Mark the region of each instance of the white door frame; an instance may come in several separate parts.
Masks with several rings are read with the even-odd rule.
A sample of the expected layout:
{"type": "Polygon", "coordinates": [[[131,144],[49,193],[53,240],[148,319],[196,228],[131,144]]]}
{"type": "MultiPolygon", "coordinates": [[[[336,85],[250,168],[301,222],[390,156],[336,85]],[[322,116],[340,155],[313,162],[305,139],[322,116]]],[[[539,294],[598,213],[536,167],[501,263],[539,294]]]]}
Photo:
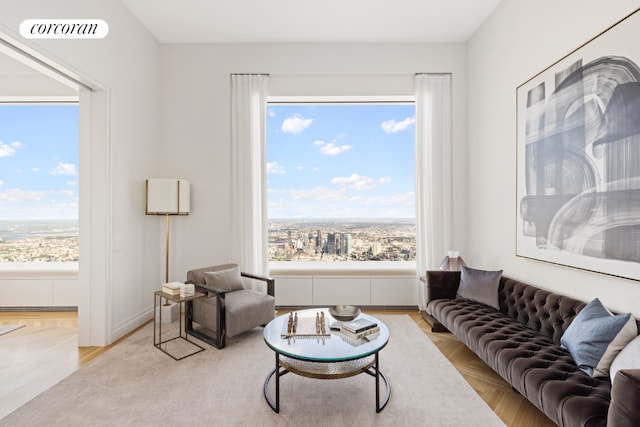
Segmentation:
{"type": "Polygon", "coordinates": [[[111,343],[111,289],[112,267],[111,251],[112,245],[111,151],[109,114],[110,108],[109,91],[89,78],[63,66],[0,30],[0,52],[33,68],[54,79],[79,91],[79,196],[79,284],[78,307],[78,346],[104,346],[111,343]]]}

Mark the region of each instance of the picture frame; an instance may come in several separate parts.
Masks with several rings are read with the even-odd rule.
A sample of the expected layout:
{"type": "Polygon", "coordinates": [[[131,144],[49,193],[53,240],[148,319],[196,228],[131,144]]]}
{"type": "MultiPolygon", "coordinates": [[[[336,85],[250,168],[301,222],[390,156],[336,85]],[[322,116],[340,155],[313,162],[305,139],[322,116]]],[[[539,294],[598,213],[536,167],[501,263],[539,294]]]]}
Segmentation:
{"type": "Polygon", "coordinates": [[[640,280],[640,47],[637,43],[637,30],[640,26],[639,8],[516,88],[517,143],[516,192],[516,256],[533,259],[634,280],[640,280]]]}

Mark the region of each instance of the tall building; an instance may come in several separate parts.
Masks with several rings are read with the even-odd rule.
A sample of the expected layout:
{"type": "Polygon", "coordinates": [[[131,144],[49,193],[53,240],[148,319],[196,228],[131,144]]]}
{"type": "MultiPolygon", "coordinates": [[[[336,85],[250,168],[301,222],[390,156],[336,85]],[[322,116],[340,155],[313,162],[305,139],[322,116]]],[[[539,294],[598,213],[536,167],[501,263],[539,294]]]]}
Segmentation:
{"type": "Polygon", "coordinates": [[[328,233],[327,236],[327,253],[330,254],[336,254],[336,234],[334,233],[328,233]]]}
{"type": "Polygon", "coordinates": [[[343,234],[344,238],[343,251],[344,254],[349,255],[353,252],[353,247],[352,236],[349,234],[343,234]]]}

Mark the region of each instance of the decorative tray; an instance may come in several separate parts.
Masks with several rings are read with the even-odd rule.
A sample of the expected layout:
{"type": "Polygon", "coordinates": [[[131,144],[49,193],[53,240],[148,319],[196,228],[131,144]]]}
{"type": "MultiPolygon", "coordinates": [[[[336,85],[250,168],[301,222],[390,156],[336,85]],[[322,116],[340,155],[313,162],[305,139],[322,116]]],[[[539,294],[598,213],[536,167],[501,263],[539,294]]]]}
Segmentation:
{"type": "Polygon", "coordinates": [[[281,336],[282,338],[297,337],[330,337],[329,319],[325,318],[324,329],[320,326],[322,322],[317,322],[320,324],[316,328],[317,321],[317,317],[301,317],[297,317],[297,324],[295,329],[290,330],[288,322],[284,322],[281,336]]]}

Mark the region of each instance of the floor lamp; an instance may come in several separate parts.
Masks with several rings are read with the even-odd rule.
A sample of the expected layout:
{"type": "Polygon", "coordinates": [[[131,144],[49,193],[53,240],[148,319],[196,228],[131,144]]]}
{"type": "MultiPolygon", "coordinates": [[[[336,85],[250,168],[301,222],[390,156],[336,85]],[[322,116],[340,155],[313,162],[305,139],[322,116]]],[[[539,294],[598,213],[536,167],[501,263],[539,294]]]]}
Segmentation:
{"type": "MultiPolygon", "coordinates": [[[[190,210],[190,196],[189,181],[178,179],[146,179],[146,215],[166,216],[165,257],[165,283],[169,283],[169,256],[170,216],[179,215],[188,215],[190,210]]],[[[167,319],[174,320],[173,309],[171,315],[166,317],[167,319]]],[[[170,306],[167,300],[163,306],[170,306]]]]}

